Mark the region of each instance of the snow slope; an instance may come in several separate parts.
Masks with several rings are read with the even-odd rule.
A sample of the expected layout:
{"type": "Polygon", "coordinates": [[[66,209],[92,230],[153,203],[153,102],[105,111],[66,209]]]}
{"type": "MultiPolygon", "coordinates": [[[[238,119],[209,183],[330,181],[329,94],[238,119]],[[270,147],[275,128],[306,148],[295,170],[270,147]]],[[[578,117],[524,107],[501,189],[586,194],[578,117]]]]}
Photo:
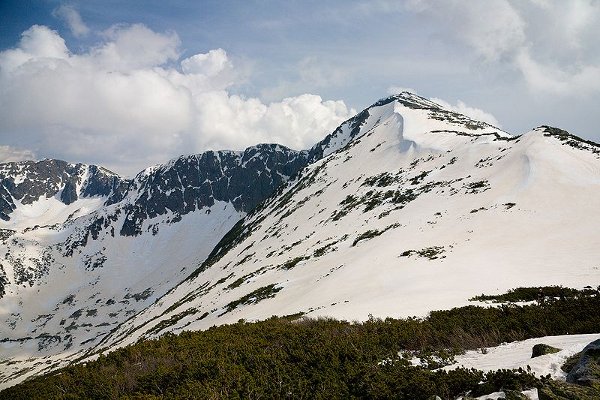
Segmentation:
{"type": "MultiPolygon", "coordinates": [[[[99,341],[120,323],[149,305],[189,274],[189,268],[202,261],[222,235],[242,217],[243,213],[235,210],[231,204],[220,202],[210,208],[210,213],[198,212],[185,215],[178,224],[162,224],[160,235],[143,235],[135,237],[113,237],[108,233],[87,245],[82,253],[71,257],[53,256],[53,265],[59,268],[50,268],[38,284],[21,288],[17,295],[6,296],[1,303],[0,311],[6,318],[9,324],[2,330],[5,337],[0,344],[0,352],[5,365],[0,370],[0,377],[5,379],[14,374],[20,379],[48,366],[46,360],[56,360],[56,366],[65,364],[65,356],[80,357],[83,351],[99,341]],[[102,266],[90,268],[86,261],[102,253],[102,266]],[[37,357],[32,370],[32,357],[37,357]]],[[[58,235],[43,236],[43,230],[38,230],[38,240],[32,248],[25,251],[27,256],[39,256],[32,249],[42,249],[53,248],[58,235]]],[[[155,219],[147,222],[151,224],[158,223],[155,219]]]]}
{"type": "Polygon", "coordinates": [[[425,316],[429,311],[467,305],[469,298],[482,293],[499,293],[518,286],[545,285],[583,286],[600,284],[600,251],[598,231],[600,224],[600,157],[595,146],[543,127],[514,138],[498,129],[442,109],[413,95],[404,94],[381,101],[367,110],[351,140],[343,139],[352,129],[342,127],[336,131],[342,139],[330,141],[337,150],[303,170],[302,175],[236,226],[190,278],[108,336],[97,349],[104,349],[165,333],[208,328],[213,325],[299,313],[312,317],[323,316],[362,321],[370,315],[377,317],[425,316]]]}
{"type": "Polygon", "coordinates": [[[455,357],[455,363],[442,369],[448,370],[461,367],[469,369],[473,368],[487,372],[499,369],[518,369],[529,370],[538,377],[550,375],[554,379],[565,380],[567,374],[560,368],[569,357],[582,351],[586,345],[600,338],[600,334],[586,334],[584,335],[572,335],[550,336],[508,343],[495,347],[487,348],[485,352],[477,351],[468,351],[463,355],[455,357]],[[531,358],[533,346],[540,343],[548,345],[561,349],[559,352],[531,358]]]}

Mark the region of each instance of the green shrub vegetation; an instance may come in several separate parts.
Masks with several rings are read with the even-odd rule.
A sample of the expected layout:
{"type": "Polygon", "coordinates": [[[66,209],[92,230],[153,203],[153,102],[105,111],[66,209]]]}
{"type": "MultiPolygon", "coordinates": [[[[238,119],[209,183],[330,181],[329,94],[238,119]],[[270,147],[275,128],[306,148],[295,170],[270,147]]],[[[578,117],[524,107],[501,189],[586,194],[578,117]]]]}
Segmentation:
{"type": "Polygon", "coordinates": [[[304,260],[308,259],[308,257],[300,256],[294,258],[287,261],[279,267],[280,269],[287,270],[293,269],[298,263],[304,260]]]}
{"type": "Polygon", "coordinates": [[[542,343],[538,343],[533,346],[532,350],[532,354],[531,358],[539,357],[544,355],[557,353],[561,351],[561,349],[542,343]]]}
{"type": "Polygon", "coordinates": [[[391,229],[394,229],[400,226],[399,222],[394,224],[390,225],[380,231],[381,230],[369,230],[358,235],[356,239],[352,242],[352,247],[356,246],[359,242],[373,238],[381,235],[387,231],[391,229]]]}
{"type": "Polygon", "coordinates": [[[544,301],[555,299],[569,299],[579,297],[591,296],[600,294],[600,287],[597,289],[587,287],[581,290],[559,286],[541,286],[539,287],[520,287],[510,290],[504,294],[492,295],[483,295],[476,296],[470,299],[472,301],[491,301],[496,303],[513,302],[544,301]]]}
{"type": "Polygon", "coordinates": [[[566,359],[561,367],[562,371],[568,374],[578,362],[581,356],[581,352],[577,352],[579,353],[574,354],[566,359]]]}
{"type": "Polygon", "coordinates": [[[274,284],[271,284],[255,290],[243,296],[239,299],[231,302],[225,306],[226,310],[223,314],[227,313],[232,311],[240,305],[244,305],[253,304],[257,303],[265,299],[274,297],[282,288],[278,287],[274,284]]]}
{"type": "MultiPolygon", "coordinates": [[[[448,400],[469,392],[472,397],[500,390],[520,390],[549,384],[547,380],[539,380],[524,371],[499,371],[487,373],[464,369],[445,371],[412,366],[407,359],[415,355],[450,354],[511,341],[550,335],[600,332],[600,295],[550,298],[543,303],[527,305],[504,304],[493,307],[469,306],[446,311],[432,312],[427,318],[387,319],[370,319],[360,324],[328,319],[314,319],[272,318],[262,322],[248,323],[243,321],[198,332],[184,332],[177,336],[169,334],[114,351],[92,362],[70,366],[43,377],[38,377],[0,392],[0,399],[71,399],[196,398],[200,399],[311,398],[426,399],[434,394],[448,400]]],[[[230,307],[273,295],[278,287],[265,287],[249,294],[230,307]]]]}

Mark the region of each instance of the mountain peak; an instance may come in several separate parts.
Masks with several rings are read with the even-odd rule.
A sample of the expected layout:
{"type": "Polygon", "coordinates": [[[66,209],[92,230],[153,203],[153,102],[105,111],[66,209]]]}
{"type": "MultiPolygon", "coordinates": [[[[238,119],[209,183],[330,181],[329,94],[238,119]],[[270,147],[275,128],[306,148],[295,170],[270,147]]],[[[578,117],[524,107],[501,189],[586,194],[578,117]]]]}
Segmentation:
{"type": "Polygon", "coordinates": [[[274,315],[305,314],[312,317],[329,316],[345,319],[365,319],[370,313],[383,317],[394,315],[423,315],[434,309],[467,304],[467,299],[481,292],[504,290],[527,284],[578,284],[598,281],[595,268],[598,251],[591,239],[599,221],[592,202],[598,190],[598,160],[574,150],[564,157],[556,140],[537,140],[544,135],[528,135],[530,139],[514,138],[494,127],[449,110],[409,92],[384,98],[345,122],[309,152],[321,160],[308,165],[294,180],[233,227],[206,259],[183,284],[115,332],[105,343],[124,345],[141,337],[150,337],[168,331],[173,332],[274,315]],[[578,261],[577,274],[564,272],[573,256],[578,261]],[[579,224],[571,223],[580,215],[587,215],[579,224]]]}
{"type": "Polygon", "coordinates": [[[426,98],[411,92],[403,91],[403,92],[381,99],[371,106],[381,106],[395,101],[409,108],[418,109],[427,109],[438,110],[444,108],[436,103],[426,98]]]}
{"type": "Polygon", "coordinates": [[[55,198],[65,205],[69,205],[79,198],[104,197],[109,204],[120,200],[127,187],[128,182],[107,169],[93,165],[69,163],[65,161],[52,159],[44,159],[39,161],[25,161],[0,164],[0,218],[7,221],[11,218],[9,216],[17,207],[17,202],[23,205],[30,205],[41,199],[48,199],[55,198]]]}
{"type": "Polygon", "coordinates": [[[340,125],[336,130],[310,149],[308,158],[312,162],[344,148],[352,141],[371,131],[377,126],[392,123],[398,127],[398,134],[411,143],[417,145],[422,144],[426,147],[441,149],[447,148],[448,135],[465,137],[488,136],[493,139],[498,138],[508,138],[513,137],[506,132],[485,122],[473,119],[467,116],[446,108],[430,100],[410,92],[402,92],[397,94],[381,99],[340,125]]]}

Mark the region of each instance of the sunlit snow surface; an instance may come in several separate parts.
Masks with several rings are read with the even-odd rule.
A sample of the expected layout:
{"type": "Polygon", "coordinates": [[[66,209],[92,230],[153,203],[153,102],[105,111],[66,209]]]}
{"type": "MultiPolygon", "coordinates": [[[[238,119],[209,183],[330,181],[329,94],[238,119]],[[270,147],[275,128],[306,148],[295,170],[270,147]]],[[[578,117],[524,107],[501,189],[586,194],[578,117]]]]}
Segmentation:
{"type": "Polygon", "coordinates": [[[37,201],[33,203],[24,205],[17,202],[17,208],[11,215],[10,221],[1,221],[1,229],[11,229],[21,231],[31,226],[33,220],[36,225],[43,226],[66,222],[69,217],[73,219],[90,213],[100,208],[106,199],[98,196],[99,197],[83,198],[67,206],[55,197],[47,198],[42,197],[37,201]]]}
{"type": "MultiPolygon", "coordinates": [[[[500,293],[518,286],[561,285],[579,288],[600,283],[600,251],[598,229],[600,222],[600,159],[596,153],[571,147],[537,129],[510,141],[507,134],[489,126],[467,128],[464,123],[432,118],[432,112],[392,103],[373,108],[353,141],[331,140],[332,145],[348,144],[307,168],[295,182],[246,220],[244,231],[251,233],[217,262],[175,288],[157,302],[123,324],[97,348],[125,345],[158,334],[208,328],[214,325],[300,313],[310,317],[325,316],[349,320],[366,320],[369,316],[382,317],[426,316],[429,311],[474,304],[467,299],[482,293],[500,293]],[[420,195],[400,208],[386,200],[368,210],[365,203],[348,208],[342,218],[334,218],[349,196],[364,197],[371,191],[382,192],[410,188],[420,195]],[[367,180],[387,172],[400,181],[379,185],[367,185],[367,180]],[[267,286],[279,291],[270,298],[256,300],[251,293],[267,286]]],[[[339,129],[339,135],[348,135],[349,129],[339,129]]]]}
{"type": "MultiPolygon", "coordinates": [[[[521,368],[534,374],[539,377],[549,375],[554,379],[564,380],[567,374],[560,369],[566,359],[582,350],[588,344],[600,338],[600,334],[586,334],[582,335],[571,335],[549,336],[507,343],[494,347],[487,348],[483,351],[468,351],[463,355],[456,356],[453,364],[442,369],[449,370],[461,367],[469,369],[473,368],[487,372],[502,369],[517,369],[521,368]],[[540,343],[559,348],[559,352],[531,358],[533,346],[540,343]]],[[[492,395],[482,396],[478,399],[487,399],[504,398],[504,392],[498,392],[492,395]]],[[[532,400],[538,400],[537,390],[534,389],[524,392],[532,400]]]]}
{"type": "Polygon", "coordinates": [[[554,379],[565,380],[566,374],[561,369],[562,364],[571,356],[582,351],[586,345],[600,338],[600,334],[586,334],[580,335],[549,336],[508,343],[495,347],[488,348],[483,351],[468,351],[463,355],[455,357],[456,363],[443,368],[448,370],[460,367],[467,368],[473,368],[487,372],[499,369],[518,369],[529,370],[538,377],[549,375],[554,379]],[[559,352],[531,358],[533,346],[541,343],[561,349],[559,352]]]}

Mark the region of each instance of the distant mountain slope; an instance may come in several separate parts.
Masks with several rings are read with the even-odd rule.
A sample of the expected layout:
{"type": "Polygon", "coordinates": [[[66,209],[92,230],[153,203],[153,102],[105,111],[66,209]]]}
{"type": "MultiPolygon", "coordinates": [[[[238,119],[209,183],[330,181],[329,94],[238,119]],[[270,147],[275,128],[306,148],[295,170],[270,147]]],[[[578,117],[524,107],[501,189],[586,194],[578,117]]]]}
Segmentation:
{"type": "Polygon", "coordinates": [[[299,152],[277,145],[264,144],[249,148],[242,152],[214,151],[175,159],[165,164],[148,168],[131,180],[123,179],[103,168],[54,160],[0,164],[1,200],[6,207],[0,227],[0,316],[0,352],[2,360],[28,353],[48,357],[63,353],[73,354],[94,344],[121,322],[149,305],[182,280],[205,258],[223,235],[242,217],[307,164],[307,151],[299,152]]]}
{"type": "Polygon", "coordinates": [[[170,212],[178,218],[191,212],[212,206],[219,201],[230,202],[238,212],[248,212],[269,195],[278,187],[307,164],[307,152],[297,152],[278,145],[262,144],[247,149],[243,152],[224,151],[214,152],[210,151],[197,155],[177,158],[166,164],[148,168],[136,176],[129,191],[129,203],[125,210],[126,217],[121,230],[121,235],[134,236],[142,233],[142,222],[170,212]]]}
{"type": "Polygon", "coordinates": [[[103,168],[92,165],[76,164],[70,164],[65,161],[46,159],[38,162],[33,161],[15,162],[0,164],[0,219],[8,222],[11,218],[11,213],[17,209],[18,204],[25,205],[31,205],[41,199],[47,199],[54,198],[65,205],[69,205],[81,198],[104,197],[107,205],[115,203],[122,199],[130,182],[103,168]]]}

